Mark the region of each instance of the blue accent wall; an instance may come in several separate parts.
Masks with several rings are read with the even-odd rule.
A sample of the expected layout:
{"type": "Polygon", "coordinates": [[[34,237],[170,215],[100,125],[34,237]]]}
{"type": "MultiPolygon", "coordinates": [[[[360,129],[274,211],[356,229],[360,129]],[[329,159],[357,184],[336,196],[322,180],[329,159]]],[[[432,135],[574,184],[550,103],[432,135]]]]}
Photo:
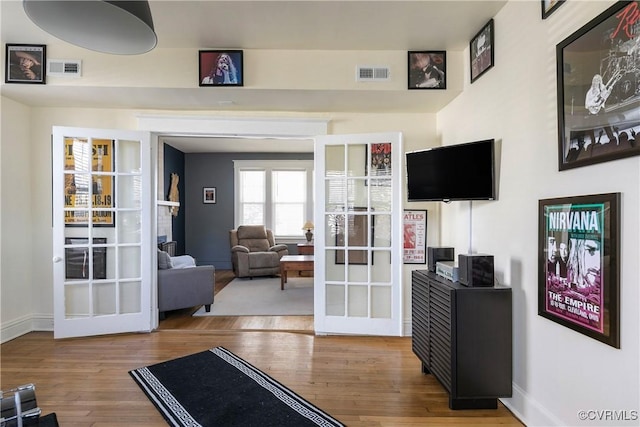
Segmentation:
{"type": "Polygon", "coordinates": [[[181,255],[185,254],[185,230],[186,212],[188,208],[185,202],[185,190],[187,183],[185,172],[185,154],[181,151],[176,149],[170,145],[164,144],[164,195],[167,201],[171,183],[171,173],[177,173],[179,177],[178,187],[180,207],[177,216],[172,216],[172,230],[173,240],[177,242],[176,247],[176,255],[181,255]]]}
{"type": "Polygon", "coordinates": [[[313,153],[185,153],[185,160],[186,195],[185,207],[186,217],[185,221],[186,253],[194,257],[199,265],[213,265],[218,269],[231,270],[231,262],[229,232],[234,226],[234,160],[313,160],[313,153]],[[203,204],[203,187],[216,187],[217,204],[203,204]]]}

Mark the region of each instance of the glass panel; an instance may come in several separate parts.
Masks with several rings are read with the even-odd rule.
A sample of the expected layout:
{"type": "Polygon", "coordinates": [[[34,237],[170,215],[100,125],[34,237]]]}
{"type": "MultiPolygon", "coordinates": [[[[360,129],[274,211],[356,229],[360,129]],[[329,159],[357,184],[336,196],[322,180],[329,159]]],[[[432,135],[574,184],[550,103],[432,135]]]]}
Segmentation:
{"type": "Polygon", "coordinates": [[[373,214],[372,217],[373,226],[372,227],[373,233],[373,237],[372,246],[377,247],[391,247],[391,215],[383,214],[385,215],[377,215],[373,214]]]}
{"type": "Polygon", "coordinates": [[[383,178],[372,178],[370,181],[372,186],[388,187],[389,189],[391,186],[391,179],[383,178]]]}
{"type": "Polygon", "coordinates": [[[137,246],[131,247],[119,247],[119,265],[120,273],[118,276],[119,279],[134,278],[139,278],[141,274],[141,248],[137,246]]]}
{"type": "Polygon", "coordinates": [[[345,285],[326,285],[326,314],[329,316],[345,316],[345,285]]]}
{"type": "Polygon", "coordinates": [[[344,160],[345,154],[345,145],[334,145],[330,146],[325,146],[325,168],[327,177],[334,176],[344,176],[345,174],[344,160]]]}
{"type": "Polygon", "coordinates": [[[128,212],[124,211],[118,213],[117,220],[118,243],[139,243],[141,240],[141,230],[142,226],[141,221],[141,211],[128,212]]]}
{"type": "Polygon", "coordinates": [[[347,205],[349,210],[364,210],[368,205],[368,193],[367,188],[365,185],[366,181],[363,179],[348,179],[347,184],[347,205]]]}
{"type": "Polygon", "coordinates": [[[303,235],[304,233],[301,227],[305,224],[304,215],[304,204],[277,204],[275,207],[275,234],[281,236],[290,236],[303,235]]]}
{"type": "Polygon", "coordinates": [[[246,225],[261,225],[265,224],[264,213],[264,204],[258,204],[246,203],[241,205],[242,213],[240,223],[246,225]]]}
{"type": "MultiPolygon", "coordinates": [[[[367,273],[368,269],[367,265],[364,265],[360,263],[349,263],[347,266],[347,282],[368,282],[368,275],[367,273]]],[[[351,259],[366,259],[367,251],[346,251],[351,259]]]]}
{"type": "Polygon", "coordinates": [[[325,181],[325,197],[326,203],[325,210],[329,212],[342,211],[344,210],[344,208],[346,197],[346,181],[343,179],[329,179],[325,181]]]}
{"type": "Polygon", "coordinates": [[[138,313],[142,311],[141,306],[141,282],[120,282],[120,292],[119,296],[120,300],[120,313],[138,313]]]}
{"type": "Polygon", "coordinates": [[[110,280],[116,279],[116,249],[117,248],[113,247],[106,248],[107,252],[106,257],[106,278],[110,280]]]}
{"type": "Polygon", "coordinates": [[[357,317],[368,317],[368,286],[358,286],[350,285],[348,288],[348,316],[357,317]]]}
{"type": "Polygon", "coordinates": [[[131,209],[139,209],[141,206],[141,195],[142,189],[141,180],[141,176],[135,175],[137,176],[120,176],[118,180],[117,204],[118,208],[131,209]]]}
{"type": "MultiPolygon", "coordinates": [[[[64,170],[66,171],[89,172],[91,163],[92,153],[90,149],[89,142],[86,138],[66,137],[64,138],[65,150],[64,170]]],[[[88,181],[84,180],[82,183],[76,181],[76,186],[83,185],[88,189],[88,181]]]]}
{"type": "Polygon", "coordinates": [[[391,251],[381,251],[373,251],[372,256],[374,261],[371,267],[371,281],[379,283],[391,283],[391,251]]]}
{"type": "Polygon", "coordinates": [[[363,177],[366,175],[365,167],[367,160],[366,144],[352,144],[347,146],[347,161],[348,165],[347,176],[352,177],[354,176],[363,177]]]}
{"type": "Polygon", "coordinates": [[[72,285],[66,284],[64,288],[65,296],[65,319],[85,318],[90,316],[89,310],[88,312],[90,296],[89,291],[89,286],[88,282],[83,284],[74,284],[72,285]]]}
{"type": "Polygon", "coordinates": [[[370,176],[374,177],[379,176],[391,176],[391,143],[373,143],[370,147],[371,152],[370,167],[368,171],[370,176]]]}
{"type": "MultiPolygon", "coordinates": [[[[89,280],[89,278],[98,279],[106,279],[106,248],[94,246],[91,254],[87,245],[89,238],[81,237],[67,237],[65,240],[65,280],[69,281],[76,280],[89,280]]],[[[106,243],[106,238],[93,238],[94,245],[106,243]]]]}
{"type": "MultiPolygon", "coordinates": [[[[368,246],[369,232],[369,226],[368,224],[369,220],[367,215],[359,215],[349,214],[347,217],[348,221],[347,226],[347,246],[368,246]]],[[[362,261],[366,263],[366,259],[362,261]]]]}
{"type": "Polygon", "coordinates": [[[338,238],[339,234],[344,232],[344,228],[345,214],[326,214],[325,217],[325,246],[345,246],[344,238],[338,238]]]}
{"type": "Polygon", "coordinates": [[[388,212],[391,211],[391,203],[392,201],[391,186],[385,186],[375,185],[370,187],[371,206],[372,210],[380,211],[384,211],[388,212]]]}
{"type": "Polygon", "coordinates": [[[326,281],[344,281],[345,277],[345,270],[343,264],[336,264],[337,251],[333,250],[326,250],[325,254],[326,258],[325,269],[326,281]]]}
{"type": "Polygon", "coordinates": [[[376,318],[391,318],[391,287],[371,286],[371,317],[376,318]]]}
{"type": "Polygon", "coordinates": [[[119,140],[117,147],[117,171],[121,173],[137,173],[141,172],[141,162],[140,147],[141,145],[139,141],[135,141],[119,140]]]}
{"type": "Polygon", "coordinates": [[[111,282],[107,283],[94,283],[92,287],[93,291],[93,316],[108,315],[116,314],[116,288],[115,283],[111,282]]]}
{"type": "Polygon", "coordinates": [[[240,171],[240,197],[242,203],[255,202],[264,203],[265,197],[265,171],[240,171]]]}

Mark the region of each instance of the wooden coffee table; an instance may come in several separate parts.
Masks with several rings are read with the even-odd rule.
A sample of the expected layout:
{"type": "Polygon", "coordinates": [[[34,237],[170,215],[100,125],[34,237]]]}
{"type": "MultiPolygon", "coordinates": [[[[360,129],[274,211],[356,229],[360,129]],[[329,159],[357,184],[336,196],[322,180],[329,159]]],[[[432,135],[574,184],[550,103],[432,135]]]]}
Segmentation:
{"type": "Polygon", "coordinates": [[[314,255],[284,255],[280,260],[281,291],[284,289],[284,285],[287,281],[287,271],[314,271],[314,255]]]}

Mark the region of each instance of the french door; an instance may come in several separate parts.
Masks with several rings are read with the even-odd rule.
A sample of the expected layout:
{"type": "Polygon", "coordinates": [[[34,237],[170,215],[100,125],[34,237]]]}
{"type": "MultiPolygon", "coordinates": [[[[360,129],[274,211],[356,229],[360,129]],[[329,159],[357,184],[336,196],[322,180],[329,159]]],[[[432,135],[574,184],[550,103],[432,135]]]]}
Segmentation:
{"type": "Polygon", "coordinates": [[[315,154],[315,207],[315,278],[314,309],[316,333],[339,333],[402,336],[402,242],[401,238],[402,202],[401,198],[402,142],[400,133],[381,134],[340,135],[316,137],[315,154]]]}
{"type": "Polygon", "coordinates": [[[151,330],[151,232],[152,228],[151,213],[151,160],[150,137],[149,132],[139,132],[60,127],[53,127],[53,235],[54,337],[59,338],[151,330]]]}

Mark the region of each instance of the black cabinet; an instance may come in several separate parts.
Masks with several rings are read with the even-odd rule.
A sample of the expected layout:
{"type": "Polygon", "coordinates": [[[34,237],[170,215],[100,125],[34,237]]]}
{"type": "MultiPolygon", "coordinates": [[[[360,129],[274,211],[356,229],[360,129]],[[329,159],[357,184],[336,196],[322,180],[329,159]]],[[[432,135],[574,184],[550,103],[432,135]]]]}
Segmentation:
{"type": "Polygon", "coordinates": [[[426,270],[413,270],[412,275],[412,351],[421,359],[423,372],[433,374],[450,393],[449,408],[454,409],[486,409],[497,408],[497,397],[512,397],[512,298],[511,287],[466,287],[456,282],[452,282],[426,270]]]}

